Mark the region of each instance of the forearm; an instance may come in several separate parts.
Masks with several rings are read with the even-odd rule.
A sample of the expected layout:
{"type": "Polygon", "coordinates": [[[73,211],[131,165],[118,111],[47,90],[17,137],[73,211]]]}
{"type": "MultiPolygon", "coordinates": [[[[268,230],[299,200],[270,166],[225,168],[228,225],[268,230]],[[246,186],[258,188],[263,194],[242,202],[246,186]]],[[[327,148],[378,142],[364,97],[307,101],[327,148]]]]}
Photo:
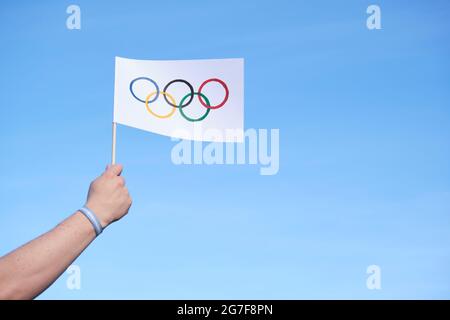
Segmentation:
{"type": "MultiPolygon", "coordinates": [[[[94,239],[96,235],[93,225],[83,213],[77,211],[52,230],[3,257],[0,258],[0,299],[30,299],[36,297],[54,282],[94,239]]],[[[111,223],[120,219],[127,213],[131,205],[131,198],[126,187],[124,178],[120,176],[123,168],[121,165],[109,165],[103,174],[94,180],[90,185],[86,205],[93,213],[103,229],[111,223]]]]}
{"type": "Polygon", "coordinates": [[[76,212],[53,229],[5,256],[0,259],[0,299],[31,299],[37,296],[55,281],[95,238],[95,232],[89,220],[80,212],[76,212]]]}

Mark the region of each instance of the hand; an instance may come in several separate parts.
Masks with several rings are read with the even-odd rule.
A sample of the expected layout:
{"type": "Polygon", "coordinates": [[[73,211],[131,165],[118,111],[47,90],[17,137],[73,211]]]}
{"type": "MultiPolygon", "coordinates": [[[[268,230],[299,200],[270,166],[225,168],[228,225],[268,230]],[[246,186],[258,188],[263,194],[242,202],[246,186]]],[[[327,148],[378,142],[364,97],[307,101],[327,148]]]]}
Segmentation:
{"type": "Polygon", "coordinates": [[[127,214],[132,202],[131,198],[126,187],[124,178],[120,176],[123,168],[122,165],[109,165],[103,174],[92,182],[89,189],[86,206],[96,214],[103,228],[120,219],[127,214]]]}

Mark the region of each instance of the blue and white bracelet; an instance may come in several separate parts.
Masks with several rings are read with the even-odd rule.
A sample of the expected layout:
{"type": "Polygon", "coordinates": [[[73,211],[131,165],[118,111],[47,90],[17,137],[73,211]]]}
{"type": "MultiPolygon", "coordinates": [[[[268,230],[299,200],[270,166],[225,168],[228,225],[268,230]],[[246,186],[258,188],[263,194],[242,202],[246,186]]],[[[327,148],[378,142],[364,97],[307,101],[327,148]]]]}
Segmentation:
{"type": "Polygon", "coordinates": [[[85,206],[78,210],[83,213],[86,218],[90,221],[93,226],[97,236],[101,234],[103,230],[103,228],[100,222],[97,217],[92,210],[91,210],[86,206],[85,206]]]}

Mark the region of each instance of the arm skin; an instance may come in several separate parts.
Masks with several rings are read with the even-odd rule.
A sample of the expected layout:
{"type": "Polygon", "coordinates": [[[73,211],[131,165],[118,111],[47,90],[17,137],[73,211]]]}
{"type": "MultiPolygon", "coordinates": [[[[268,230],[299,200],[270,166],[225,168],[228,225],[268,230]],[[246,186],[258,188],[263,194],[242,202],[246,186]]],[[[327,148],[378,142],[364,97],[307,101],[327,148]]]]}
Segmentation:
{"type": "MultiPolygon", "coordinates": [[[[95,232],[91,223],[81,212],[77,211],[51,230],[8,254],[0,258],[0,299],[31,299],[37,296],[50,286],[85,249],[95,238],[95,232]]],[[[122,169],[121,165],[108,166],[106,171],[98,178],[92,182],[89,191],[86,205],[96,214],[104,228],[123,217],[131,205],[131,199],[126,188],[124,179],[120,176],[122,169]]]]}
{"type": "Polygon", "coordinates": [[[77,212],[69,217],[53,229],[21,247],[0,259],[0,299],[31,299],[37,296],[55,281],[95,238],[95,232],[90,222],[85,218],[81,212],[77,212]]]}

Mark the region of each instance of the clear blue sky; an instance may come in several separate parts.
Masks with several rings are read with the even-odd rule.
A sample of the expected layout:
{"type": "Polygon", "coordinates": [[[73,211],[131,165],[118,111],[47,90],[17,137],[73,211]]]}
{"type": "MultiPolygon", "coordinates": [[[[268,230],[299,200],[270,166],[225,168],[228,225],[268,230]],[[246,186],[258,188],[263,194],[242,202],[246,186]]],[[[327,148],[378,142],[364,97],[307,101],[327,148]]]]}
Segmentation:
{"type": "Polygon", "coordinates": [[[5,253],[54,226],[84,203],[88,185],[104,168],[110,158],[110,148],[115,56],[143,59],[245,58],[245,127],[250,128],[280,128],[280,170],[277,176],[260,176],[258,166],[174,166],[169,157],[174,143],[168,138],[125,127],[118,128],[118,160],[125,165],[124,175],[135,203],[127,217],[104,232],[76,262],[82,270],[82,290],[68,291],[64,274],[41,298],[148,298],[152,299],[179,298],[290,298],[450,298],[450,26],[448,1],[207,1],[82,1],[14,1],[0,4],[0,93],[1,116],[0,255],[5,253]],[[374,2],[382,7],[382,30],[370,31],[366,28],[366,7],[374,2]],[[66,7],[73,3],[81,7],[82,30],[69,31],[66,27],[66,7]],[[374,263],[382,269],[382,291],[366,289],[366,268],[374,263]]]}

